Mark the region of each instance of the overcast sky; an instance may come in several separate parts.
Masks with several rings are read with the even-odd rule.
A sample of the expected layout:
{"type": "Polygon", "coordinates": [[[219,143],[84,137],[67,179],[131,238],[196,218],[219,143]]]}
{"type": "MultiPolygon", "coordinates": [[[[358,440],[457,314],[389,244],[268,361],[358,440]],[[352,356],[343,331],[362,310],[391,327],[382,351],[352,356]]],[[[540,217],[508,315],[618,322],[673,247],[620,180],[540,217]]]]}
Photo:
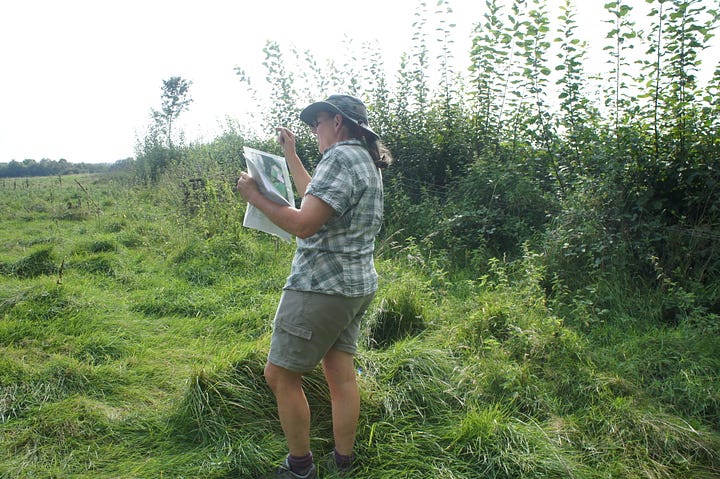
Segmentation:
{"type": "MultiPolygon", "coordinates": [[[[363,0],[356,2],[321,0],[284,0],[249,2],[240,0],[102,0],[15,0],[1,2],[0,14],[0,162],[63,158],[73,162],[111,162],[133,156],[136,138],[143,136],[153,108],[159,109],[162,80],[177,75],[193,82],[190,91],[194,103],[181,118],[188,141],[209,140],[219,131],[226,118],[241,119],[252,106],[233,68],[238,66],[262,78],[265,41],[278,41],[283,49],[293,47],[310,51],[319,59],[340,59],[343,36],[357,43],[378,41],[386,64],[392,67],[411,44],[412,26],[419,0],[363,0]]],[[[483,20],[483,0],[450,0],[456,25],[454,40],[463,60],[468,56],[472,25],[483,20]]],[[[578,13],[579,37],[601,46],[607,28],[603,6],[606,0],[575,0],[583,8],[578,13]]],[[[711,50],[704,51],[709,63],[717,63],[720,53],[716,41],[711,50]]],[[[602,71],[603,60],[589,62],[602,71]]],[[[719,0],[707,0],[709,4],[717,4],[719,0]]]]}

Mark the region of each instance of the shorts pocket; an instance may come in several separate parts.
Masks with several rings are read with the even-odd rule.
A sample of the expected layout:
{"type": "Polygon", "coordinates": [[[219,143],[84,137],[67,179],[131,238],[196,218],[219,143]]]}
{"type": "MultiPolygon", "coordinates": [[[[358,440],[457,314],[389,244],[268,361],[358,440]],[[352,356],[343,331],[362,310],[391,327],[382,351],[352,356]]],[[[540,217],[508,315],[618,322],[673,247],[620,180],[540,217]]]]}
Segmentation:
{"type": "Polygon", "coordinates": [[[288,324],[284,324],[284,322],[279,325],[281,329],[292,335],[309,341],[312,337],[312,331],[308,330],[304,328],[288,324]]]}

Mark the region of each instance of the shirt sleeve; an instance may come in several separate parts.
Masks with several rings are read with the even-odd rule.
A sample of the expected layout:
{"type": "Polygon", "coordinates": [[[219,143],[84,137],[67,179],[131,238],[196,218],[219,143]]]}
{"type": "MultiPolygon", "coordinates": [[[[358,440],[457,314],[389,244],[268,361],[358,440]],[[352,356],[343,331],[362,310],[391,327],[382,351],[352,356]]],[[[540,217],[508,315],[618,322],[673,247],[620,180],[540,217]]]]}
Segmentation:
{"type": "Polygon", "coordinates": [[[343,161],[339,150],[335,149],[318,164],[306,193],[315,196],[331,206],[338,216],[342,215],[350,208],[354,185],[352,179],[352,174],[343,161]]]}

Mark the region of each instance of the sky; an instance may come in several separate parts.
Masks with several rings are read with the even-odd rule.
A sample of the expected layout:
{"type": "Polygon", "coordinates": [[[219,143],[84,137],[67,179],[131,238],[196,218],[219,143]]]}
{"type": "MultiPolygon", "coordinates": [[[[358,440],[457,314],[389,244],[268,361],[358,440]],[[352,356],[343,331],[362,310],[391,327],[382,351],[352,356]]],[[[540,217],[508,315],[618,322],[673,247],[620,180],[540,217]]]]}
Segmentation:
{"type": "MultiPolygon", "coordinates": [[[[1,2],[0,17],[0,162],[65,158],[69,162],[108,163],[134,156],[137,138],[142,138],[151,119],[151,109],[160,109],[162,81],[176,75],[192,81],[190,109],[179,117],[187,141],[209,141],[221,131],[228,118],[242,121],[255,106],[234,70],[238,66],[256,78],[264,76],[263,48],[268,40],[277,41],[284,51],[292,47],[311,51],[318,60],[342,58],[343,38],[350,38],[356,44],[376,42],[389,69],[396,68],[401,54],[409,49],[419,0],[360,0],[355,2],[322,0],[286,0],[264,1],[227,0],[24,0],[1,2]]],[[[468,57],[472,27],[483,19],[483,0],[449,0],[453,12],[455,48],[460,61],[468,57]]],[[[604,0],[574,0],[583,7],[578,11],[578,35],[592,45],[605,45],[604,0]]],[[[587,63],[602,70],[601,48],[592,49],[587,63]]],[[[717,42],[703,55],[720,60],[720,49],[717,42]]],[[[707,4],[717,4],[719,0],[707,0],[707,4]]]]}

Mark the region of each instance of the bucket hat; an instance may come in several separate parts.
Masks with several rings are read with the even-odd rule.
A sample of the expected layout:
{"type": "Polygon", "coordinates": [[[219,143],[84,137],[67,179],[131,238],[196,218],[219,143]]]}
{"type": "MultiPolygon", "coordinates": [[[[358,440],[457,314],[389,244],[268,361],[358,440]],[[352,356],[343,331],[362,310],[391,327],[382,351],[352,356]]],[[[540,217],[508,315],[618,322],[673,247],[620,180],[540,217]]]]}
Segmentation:
{"type": "Polygon", "coordinates": [[[328,112],[334,114],[339,114],[360,127],[376,139],[380,138],[369,126],[367,110],[363,102],[359,99],[353,96],[347,95],[331,95],[326,100],[313,103],[305,108],[300,115],[300,119],[308,125],[312,125],[315,120],[318,113],[323,112],[328,112]]]}

